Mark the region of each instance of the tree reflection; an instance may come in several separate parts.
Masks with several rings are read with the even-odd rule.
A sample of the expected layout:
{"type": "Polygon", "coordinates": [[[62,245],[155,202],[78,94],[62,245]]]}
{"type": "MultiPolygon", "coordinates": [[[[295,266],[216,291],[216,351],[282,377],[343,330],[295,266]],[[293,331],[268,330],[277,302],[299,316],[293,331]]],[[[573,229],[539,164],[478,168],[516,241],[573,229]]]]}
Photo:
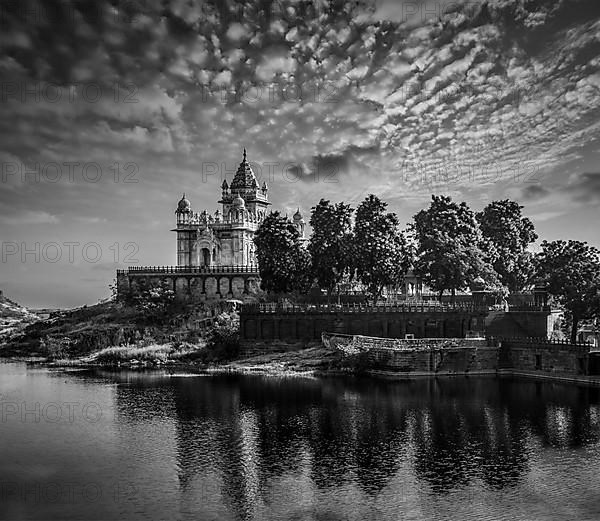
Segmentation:
{"type": "Polygon", "coordinates": [[[158,417],[174,422],[177,472],[182,495],[193,501],[198,481],[208,480],[215,489],[203,489],[210,501],[223,503],[234,518],[255,519],[259,507],[275,500],[270,492],[287,478],[310,488],[310,493],[353,487],[374,498],[395,482],[394,477],[412,475],[416,486],[438,496],[480,481],[493,490],[516,486],[530,470],[532,447],[539,443],[559,448],[582,446],[600,441],[599,390],[556,384],[488,378],[465,378],[390,382],[362,380],[221,376],[211,377],[144,380],[117,387],[117,413],[129,422],[147,422],[158,417]]]}

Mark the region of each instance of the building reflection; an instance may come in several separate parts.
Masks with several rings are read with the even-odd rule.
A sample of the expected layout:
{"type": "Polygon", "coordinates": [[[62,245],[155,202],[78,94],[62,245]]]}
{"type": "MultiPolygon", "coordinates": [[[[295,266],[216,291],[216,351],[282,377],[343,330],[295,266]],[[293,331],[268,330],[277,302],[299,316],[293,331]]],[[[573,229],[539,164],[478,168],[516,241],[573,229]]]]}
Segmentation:
{"type": "Polygon", "coordinates": [[[151,416],[169,417],[174,423],[177,474],[182,501],[192,508],[214,512],[222,507],[232,519],[257,519],[277,501],[273,492],[283,483],[296,482],[298,496],[310,498],[322,491],[354,489],[374,498],[397,485],[398,476],[412,476],[411,482],[437,496],[478,482],[493,490],[515,486],[530,472],[533,447],[537,444],[565,448],[597,443],[600,438],[600,411],[598,390],[564,385],[490,378],[421,380],[396,382],[361,380],[221,376],[154,380],[150,383],[135,382],[117,390],[119,414],[127,416],[127,421],[145,422],[151,416]]]}

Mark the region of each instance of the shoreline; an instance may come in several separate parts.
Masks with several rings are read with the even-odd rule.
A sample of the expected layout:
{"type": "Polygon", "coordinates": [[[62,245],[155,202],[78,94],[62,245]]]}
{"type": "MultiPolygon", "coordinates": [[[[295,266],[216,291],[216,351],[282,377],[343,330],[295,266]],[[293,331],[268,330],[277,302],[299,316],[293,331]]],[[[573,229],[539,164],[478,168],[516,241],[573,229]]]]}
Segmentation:
{"type": "MultiPolygon", "coordinates": [[[[168,362],[160,364],[144,363],[123,363],[119,364],[109,363],[97,363],[80,360],[70,360],[50,361],[42,357],[28,357],[18,356],[0,357],[0,363],[24,363],[28,365],[56,369],[94,370],[154,372],[159,371],[170,373],[184,372],[200,375],[250,375],[280,377],[307,377],[311,378],[328,377],[349,377],[381,379],[391,381],[406,381],[426,379],[436,379],[480,377],[511,378],[600,387],[600,376],[577,375],[508,369],[486,370],[463,372],[404,372],[376,369],[357,371],[351,369],[316,367],[300,367],[285,361],[286,355],[291,353],[279,352],[239,359],[227,363],[206,365],[181,362],[168,362]]],[[[316,348],[311,348],[304,351],[310,351],[316,348]]]]}

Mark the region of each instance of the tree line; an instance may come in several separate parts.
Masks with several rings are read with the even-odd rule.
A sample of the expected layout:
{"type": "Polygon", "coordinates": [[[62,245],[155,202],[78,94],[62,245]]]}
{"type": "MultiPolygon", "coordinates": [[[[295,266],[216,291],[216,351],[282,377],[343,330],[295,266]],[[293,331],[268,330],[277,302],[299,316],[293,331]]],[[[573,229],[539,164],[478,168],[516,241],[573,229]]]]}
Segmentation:
{"type": "Polygon", "coordinates": [[[310,224],[313,232],[306,243],[293,223],[278,212],[268,214],[254,236],[258,260],[262,289],[270,293],[305,293],[315,286],[325,290],[329,297],[343,284],[360,284],[368,301],[376,303],[386,287],[400,286],[410,269],[441,299],[446,291],[452,295],[480,283],[499,298],[528,289],[537,281],[545,283],[549,292],[566,311],[571,325],[571,341],[575,342],[579,321],[600,316],[600,250],[586,243],[578,241],[542,241],[540,253],[532,254],[529,246],[538,239],[533,223],[522,214],[523,207],[509,199],[490,202],[481,212],[474,212],[465,202],[457,203],[451,197],[433,195],[429,207],[418,212],[408,226],[402,230],[397,214],[387,211],[387,203],[370,194],[354,209],[344,202],[333,203],[323,198],[311,209],[310,224]]]}

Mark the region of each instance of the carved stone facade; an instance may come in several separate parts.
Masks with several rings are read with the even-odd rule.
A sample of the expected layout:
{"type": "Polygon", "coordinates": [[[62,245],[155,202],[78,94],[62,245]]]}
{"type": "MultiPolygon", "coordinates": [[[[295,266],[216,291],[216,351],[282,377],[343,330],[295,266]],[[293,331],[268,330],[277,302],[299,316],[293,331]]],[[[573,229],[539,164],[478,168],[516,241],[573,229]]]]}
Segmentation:
{"type": "MultiPolygon", "coordinates": [[[[268,198],[268,188],[266,182],[260,186],[247,159],[247,153],[244,149],[243,159],[230,185],[225,180],[221,187],[220,208],[213,213],[193,211],[190,201],[183,195],[176,208],[176,227],[173,231],[177,233],[177,266],[132,267],[127,270],[117,270],[117,291],[120,296],[138,294],[148,289],[160,287],[174,292],[178,299],[197,301],[229,299],[238,299],[248,302],[254,301],[261,292],[256,254],[253,239],[256,231],[266,216],[270,205],[268,198]]],[[[294,215],[292,221],[304,238],[305,222],[299,210],[294,215]]]]}
{"type": "Polygon", "coordinates": [[[117,292],[121,296],[141,294],[146,290],[159,288],[172,291],[179,300],[196,301],[205,301],[229,299],[236,299],[248,302],[253,302],[261,292],[258,270],[251,266],[247,267],[220,267],[149,267],[131,268],[117,271],[117,292]]]}
{"type": "Polygon", "coordinates": [[[205,211],[198,213],[192,211],[191,204],[184,195],[179,202],[176,212],[176,227],[173,231],[177,232],[177,265],[197,267],[232,266],[253,266],[257,264],[253,239],[254,233],[267,214],[269,204],[268,197],[268,188],[266,182],[260,187],[247,159],[245,149],[243,159],[230,186],[224,180],[220,200],[221,208],[212,213],[205,211]]]}

